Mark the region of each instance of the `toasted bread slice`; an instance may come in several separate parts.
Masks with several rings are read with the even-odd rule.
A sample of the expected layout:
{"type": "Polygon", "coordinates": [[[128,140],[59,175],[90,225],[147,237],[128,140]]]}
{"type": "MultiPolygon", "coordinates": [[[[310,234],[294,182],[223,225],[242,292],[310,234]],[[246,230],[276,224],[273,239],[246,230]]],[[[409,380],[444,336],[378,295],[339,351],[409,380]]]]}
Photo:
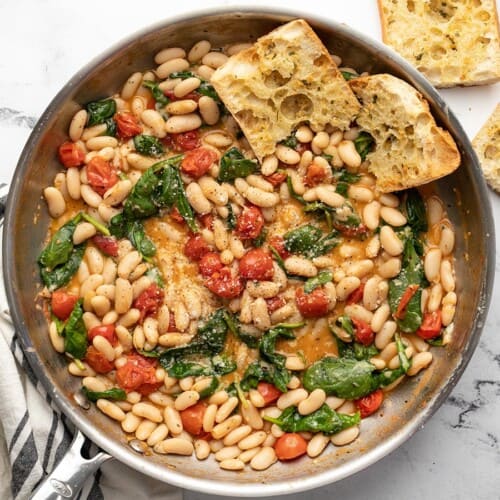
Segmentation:
{"type": "Polygon", "coordinates": [[[473,146],[478,157],[486,180],[493,189],[500,193],[500,102],[494,111],[472,141],[473,146]]]}
{"type": "Polygon", "coordinates": [[[495,0],[378,0],[384,42],[392,47],[428,78],[436,87],[489,84],[500,80],[500,38],[495,0]]]}
{"type": "Polygon", "coordinates": [[[359,110],[359,104],[322,42],[306,22],[298,19],[281,26],[258,39],[254,45],[233,56],[211,76],[211,82],[223,102],[239,124],[258,159],[274,153],[277,144],[291,134],[301,123],[308,122],[313,130],[323,130],[328,123],[341,129],[347,129],[359,110]]]}
{"type": "Polygon", "coordinates": [[[403,80],[388,74],[378,74],[350,80],[349,84],[362,104],[362,108],[357,118],[358,125],[374,137],[376,144],[375,150],[366,156],[369,163],[368,169],[376,176],[378,189],[383,192],[396,191],[424,184],[448,174],[455,170],[460,164],[460,155],[453,139],[449,133],[436,125],[434,118],[430,112],[428,103],[419,92],[403,80]]]}

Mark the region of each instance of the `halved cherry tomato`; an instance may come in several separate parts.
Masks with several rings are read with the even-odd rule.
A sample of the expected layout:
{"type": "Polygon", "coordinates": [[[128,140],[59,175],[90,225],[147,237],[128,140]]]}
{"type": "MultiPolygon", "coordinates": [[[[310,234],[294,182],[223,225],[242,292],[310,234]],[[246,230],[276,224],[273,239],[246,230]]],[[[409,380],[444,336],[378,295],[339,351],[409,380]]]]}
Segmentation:
{"type": "Polygon", "coordinates": [[[268,251],[261,248],[252,248],[242,257],[239,263],[239,272],[243,278],[254,280],[271,280],[274,274],[272,255],[268,251]]]}
{"type": "Polygon", "coordinates": [[[199,402],[194,405],[184,410],[180,411],[180,415],[184,430],[194,436],[199,436],[204,433],[203,426],[203,419],[207,406],[204,402],[199,402]]]}
{"type": "Polygon", "coordinates": [[[115,114],[114,119],[117,125],[118,134],[121,138],[126,139],[133,137],[141,133],[142,132],[142,128],[137,118],[132,114],[128,112],[121,112],[115,114]]]}
{"type": "Polygon", "coordinates": [[[304,182],[308,186],[313,186],[320,183],[324,181],[328,174],[324,166],[313,162],[308,166],[304,182]]]}
{"type": "Polygon", "coordinates": [[[66,141],[59,147],[58,152],[59,159],[62,164],[67,168],[72,167],[77,167],[83,165],[85,154],[78,146],[77,144],[69,141],[66,141]]]}
{"type": "Polygon", "coordinates": [[[297,458],[305,454],[307,450],[307,442],[299,433],[286,433],[279,437],[274,446],[275,451],[278,459],[283,461],[297,458]]]}
{"type": "Polygon", "coordinates": [[[203,227],[212,230],[213,228],[213,223],[215,219],[214,215],[210,213],[208,213],[198,216],[198,217],[203,227]]]}
{"type": "Polygon", "coordinates": [[[360,412],[361,418],[365,418],[371,415],[377,411],[380,407],[383,401],[384,397],[384,393],[382,389],[378,389],[373,392],[361,398],[354,401],[355,404],[360,412]]]}
{"type": "Polygon", "coordinates": [[[105,338],[113,345],[117,342],[117,338],[115,332],[115,324],[109,324],[107,325],[99,325],[92,328],[87,332],[87,338],[91,343],[96,336],[101,336],[105,338]]]}
{"type": "Polygon", "coordinates": [[[413,296],[417,291],[419,287],[417,284],[412,284],[407,287],[402,296],[399,303],[396,311],[394,314],[394,319],[403,319],[406,314],[406,309],[408,304],[413,296]]]}
{"type": "Polygon", "coordinates": [[[208,244],[201,234],[195,234],[190,236],[186,243],[184,247],[184,253],[190,260],[195,261],[200,260],[203,255],[211,251],[211,250],[208,244]]]}
{"type": "Polygon", "coordinates": [[[271,383],[260,381],[257,386],[257,389],[263,398],[266,406],[271,404],[275,402],[283,393],[278,389],[271,383]]]}
{"type": "Polygon", "coordinates": [[[217,156],[215,152],[207,148],[201,147],[188,151],[185,155],[181,163],[181,170],[185,173],[194,178],[198,178],[204,175],[209,169],[213,163],[217,160],[217,156]]]}
{"type": "Polygon", "coordinates": [[[177,329],[175,319],[173,312],[170,312],[169,317],[169,322],[167,332],[177,332],[177,329]]]}
{"type": "Polygon", "coordinates": [[[264,179],[269,182],[274,186],[272,187],[276,187],[283,183],[286,179],[287,175],[286,171],[282,170],[278,170],[271,175],[265,176],[264,175],[264,179]]]}
{"type": "Polygon", "coordinates": [[[351,318],[355,328],[355,340],[365,346],[367,346],[373,343],[376,334],[372,331],[370,324],[364,321],[355,318],[351,318]]]}
{"type": "Polygon", "coordinates": [[[97,248],[105,254],[109,256],[116,257],[118,256],[118,243],[116,238],[99,234],[96,234],[92,239],[92,241],[97,248]]]}
{"type": "Polygon", "coordinates": [[[242,292],[244,288],[244,284],[242,280],[239,276],[232,276],[231,270],[226,266],[219,271],[215,273],[205,281],[206,287],[213,293],[223,298],[229,299],[238,297],[242,292]]]}
{"type": "Polygon", "coordinates": [[[174,92],[173,90],[168,90],[164,91],[165,96],[166,96],[173,102],[180,100],[186,99],[193,100],[197,102],[200,99],[201,95],[196,92],[191,92],[186,95],[181,97],[177,97],[174,92]]]}
{"type": "Polygon", "coordinates": [[[110,163],[99,156],[94,156],[87,165],[87,177],[90,184],[94,191],[103,196],[106,191],[117,183],[119,179],[115,169],[110,163]]]}
{"type": "Polygon", "coordinates": [[[177,151],[189,151],[194,149],[200,146],[199,132],[196,130],[183,133],[175,134],[167,134],[166,136],[162,141],[167,147],[175,149],[177,151]]]}
{"type": "Polygon", "coordinates": [[[204,277],[208,277],[212,276],[215,272],[219,271],[224,267],[222,262],[218,253],[214,252],[210,252],[203,255],[199,262],[199,268],[200,272],[204,277]]]}
{"type": "Polygon", "coordinates": [[[441,310],[438,310],[431,313],[429,312],[425,313],[422,323],[418,330],[416,332],[417,335],[423,339],[427,340],[432,339],[440,335],[442,327],[441,310]]]}
{"type": "Polygon", "coordinates": [[[265,299],[266,300],[268,312],[271,313],[282,307],[286,304],[286,300],[282,297],[280,296],[276,296],[271,298],[265,299]]]}
{"type": "Polygon", "coordinates": [[[364,291],[365,283],[361,283],[359,287],[354,290],[348,297],[346,301],[346,305],[356,304],[360,302],[362,300],[364,291]]]}
{"type": "Polygon", "coordinates": [[[152,315],[156,314],[160,306],[162,305],[164,297],[164,292],[156,283],[152,283],[149,287],[144,290],[133,302],[133,307],[140,310],[140,314],[139,323],[143,322],[146,316],[152,315]]]}
{"type": "Polygon", "coordinates": [[[367,234],[368,229],[365,225],[361,224],[357,226],[351,226],[344,224],[340,222],[333,222],[333,227],[337,230],[343,235],[349,238],[355,238],[363,236],[367,234]]]}
{"type": "Polygon", "coordinates": [[[70,315],[78,299],[77,295],[70,294],[61,290],[57,290],[52,293],[51,300],[51,309],[54,315],[58,318],[62,320],[66,320],[70,315]]]}
{"type": "Polygon", "coordinates": [[[269,240],[269,245],[273,247],[282,259],[285,259],[287,258],[292,254],[286,250],[284,238],[278,235],[273,235],[269,240]]]}
{"type": "Polygon", "coordinates": [[[325,315],[328,313],[329,301],[328,295],[323,288],[317,288],[307,295],[302,288],[298,288],[296,291],[296,303],[299,310],[303,317],[308,318],[320,317],[325,315]]]}
{"type": "Polygon", "coordinates": [[[261,209],[255,206],[249,206],[244,208],[243,212],[238,216],[235,231],[241,240],[249,240],[257,238],[261,232],[265,221],[261,209]]]}
{"type": "Polygon", "coordinates": [[[185,221],[183,217],[176,206],[174,206],[170,211],[170,216],[176,223],[181,224],[185,224],[185,221]]]}
{"type": "Polygon", "coordinates": [[[84,360],[94,371],[98,373],[103,374],[107,373],[111,371],[115,368],[113,362],[108,360],[105,356],[92,345],[88,347],[84,360]]]}
{"type": "Polygon", "coordinates": [[[116,381],[120,387],[128,392],[132,391],[136,391],[143,395],[149,395],[160,387],[163,383],[157,381],[156,376],[157,360],[153,358],[146,358],[136,353],[127,356],[127,362],[116,370],[116,381]]]}

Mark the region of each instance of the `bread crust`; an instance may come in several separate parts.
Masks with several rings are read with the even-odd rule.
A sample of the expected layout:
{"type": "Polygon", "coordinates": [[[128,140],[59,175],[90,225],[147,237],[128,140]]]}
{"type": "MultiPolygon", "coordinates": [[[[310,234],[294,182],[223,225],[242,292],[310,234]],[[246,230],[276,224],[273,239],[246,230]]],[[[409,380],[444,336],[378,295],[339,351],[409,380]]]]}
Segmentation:
{"type": "Polygon", "coordinates": [[[388,74],[377,74],[351,80],[349,84],[363,105],[357,119],[358,125],[374,137],[376,145],[374,150],[366,156],[369,171],[375,175],[377,187],[381,192],[391,192],[422,185],[449,174],[460,165],[460,155],[453,139],[448,132],[437,126],[426,99],[415,89],[403,80],[388,74]]]}
{"type": "Polygon", "coordinates": [[[488,184],[496,191],[500,194],[500,102],[471,142],[477,155],[485,178],[488,184]]]}
{"type": "Polygon", "coordinates": [[[498,14],[495,0],[378,0],[378,5],[383,41],[397,51],[428,78],[435,86],[441,88],[458,86],[484,85],[500,81],[500,34],[498,14]]]}
{"type": "Polygon", "coordinates": [[[258,39],[254,45],[233,56],[212,75],[211,82],[221,99],[238,123],[259,160],[275,152],[276,145],[287,137],[301,124],[307,122],[314,131],[322,130],[329,124],[342,130],[347,130],[361,107],[324,45],[305,20],[297,19],[283,25],[258,39]]]}

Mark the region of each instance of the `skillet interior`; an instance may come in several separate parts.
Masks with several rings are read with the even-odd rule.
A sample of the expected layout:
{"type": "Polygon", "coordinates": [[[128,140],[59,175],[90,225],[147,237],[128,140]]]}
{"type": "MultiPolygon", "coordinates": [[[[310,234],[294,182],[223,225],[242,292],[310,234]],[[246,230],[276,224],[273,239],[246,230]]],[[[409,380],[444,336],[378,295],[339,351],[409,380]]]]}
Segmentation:
{"type": "Polygon", "coordinates": [[[35,303],[37,292],[41,289],[36,259],[43,246],[49,219],[41,194],[43,188],[51,183],[60,166],[55,154],[59,144],[65,140],[68,123],[81,104],[109,95],[119,88],[131,73],[152,67],[152,54],[166,46],[190,47],[194,41],[207,37],[215,47],[230,42],[252,40],[295,16],[291,13],[283,14],[269,11],[240,11],[215,12],[169,20],[129,39],[91,63],[74,77],[55,98],[37,124],[23,152],[16,170],[9,198],[4,229],[3,266],[11,312],[29,362],[49,393],[60,407],[83,432],[101,447],[129,465],[155,478],[187,488],[223,495],[259,496],[297,492],[341,479],[373,463],[394,449],[411,436],[440,405],[455,384],[470,358],[477,343],[485,318],[493,281],[494,251],[493,223],[485,186],[475,155],[461,127],[431,86],[405,62],[386,48],[362,37],[345,26],[322,22],[311,17],[307,19],[331,51],[342,56],[345,65],[373,73],[389,72],[410,82],[428,98],[436,118],[452,133],[462,153],[462,165],[454,174],[435,184],[436,191],[445,202],[451,219],[457,231],[456,262],[458,304],[453,344],[446,349],[434,349],[435,360],[428,370],[399,387],[384,404],[384,419],[369,419],[363,422],[360,438],[347,448],[330,449],[316,460],[304,458],[289,464],[277,464],[263,474],[250,471],[236,473],[223,471],[210,459],[203,462],[183,457],[140,456],[129,448],[119,426],[94,409],[85,412],[72,399],[72,393],[80,387],[80,381],[68,375],[66,360],[54,351],[49,341],[45,319],[35,303]]]}

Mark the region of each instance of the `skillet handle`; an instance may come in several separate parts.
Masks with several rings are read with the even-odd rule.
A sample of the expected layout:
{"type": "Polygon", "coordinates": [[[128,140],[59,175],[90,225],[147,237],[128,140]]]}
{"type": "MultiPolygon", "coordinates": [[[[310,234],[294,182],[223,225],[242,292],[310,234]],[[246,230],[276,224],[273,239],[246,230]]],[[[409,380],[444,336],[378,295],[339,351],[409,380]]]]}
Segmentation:
{"type": "Polygon", "coordinates": [[[104,452],[100,452],[90,459],[84,458],[81,453],[83,445],[87,442],[87,438],[80,432],[76,431],[73,441],[70,447],[59,463],[54,469],[45,479],[33,494],[30,500],[52,500],[75,499],[87,478],[97,470],[106,461],[113,457],[104,452]]]}

